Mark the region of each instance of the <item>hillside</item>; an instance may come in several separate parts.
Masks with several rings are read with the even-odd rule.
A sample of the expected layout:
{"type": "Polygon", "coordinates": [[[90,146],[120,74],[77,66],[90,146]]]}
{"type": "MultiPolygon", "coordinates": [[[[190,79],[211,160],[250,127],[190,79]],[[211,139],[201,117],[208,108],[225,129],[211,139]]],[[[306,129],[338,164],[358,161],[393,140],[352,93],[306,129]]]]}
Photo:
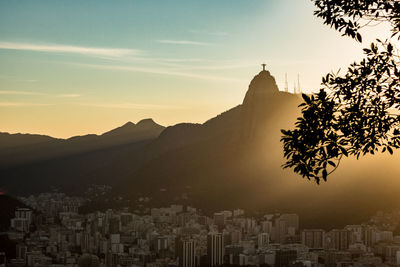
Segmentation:
{"type": "MultiPolygon", "coordinates": [[[[128,123],[101,136],[76,137],[70,140],[55,140],[42,144],[33,144],[22,146],[21,151],[36,151],[40,154],[53,142],[63,142],[63,156],[43,158],[16,166],[0,169],[2,180],[0,186],[19,194],[44,191],[57,187],[67,192],[80,193],[90,183],[103,183],[113,185],[114,193],[134,200],[141,196],[151,197],[149,205],[160,206],[170,202],[178,202],[190,204],[209,212],[221,209],[244,208],[250,211],[295,212],[300,214],[302,223],[308,227],[339,227],[345,223],[360,223],[378,210],[399,207],[400,181],[394,177],[400,176],[399,155],[367,157],[361,160],[347,159],[342,162],[340,170],[333,174],[329,182],[320,186],[296,176],[289,170],[282,170],[283,156],[280,140],[280,128],[292,128],[299,111],[300,96],[279,91],[274,78],[268,71],[262,71],[251,81],[243,103],[201,124],[182,123],[165,128],[155,126],[153,121],[147,120],[136,124],[128,123]],[[154,134],[140,135],[138,130],[149,131],[154,134]],[[74,150],[77,143],[83,150],[74,150]],[[96,139],[113,141],[92,141],[96,139]]],[[[10,155],[1,151],[4,158],[10,155]]]]}
{"type": "Polygon", "coordinates": [[[58,158],[64,158],[69,156],[73,156],[98,150],[102,150],[122,145],[134,143],[156,138],[163,131],[164,127],[156,123],[151,119],[145,119],[136,124],[129,122],[120,127],[99,135],[92,134],[72,137],[68,139],[59,139],[45,136],[26,134],[16,134],[0,133],[0,168],[3,169],[15,168],[19,166],[24,166],[28,164],[38,163],[58,158]]]}

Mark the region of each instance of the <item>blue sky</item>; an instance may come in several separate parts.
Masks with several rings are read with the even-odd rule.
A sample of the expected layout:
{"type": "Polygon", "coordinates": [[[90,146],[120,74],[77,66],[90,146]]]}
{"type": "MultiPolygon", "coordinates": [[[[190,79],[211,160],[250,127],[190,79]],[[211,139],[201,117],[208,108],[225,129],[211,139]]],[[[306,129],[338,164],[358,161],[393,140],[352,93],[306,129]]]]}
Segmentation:
{"type": "Polygon", "coordinates": [[[358,44],[323,25],[321,20],[313,16],[314,8],[310,0],[267,0],[167,1],[0,1],[0,121],[1,131],[39,133],[62,137],[88,133],[100,133],[129,121],[135,122],[143,118],[151,117],[161,124],[170,125],[180,122],[202,122],[236,105],[241,103],[250,81],[260,70],[263,62],[275,77],[282,90],[286,72],[291,86],[299,73],[303,91],[310,92],[318,90],[322,75],[361,58],[361,48],[380,34],[380,29],[370,32],[363,44],[358,44]]]}

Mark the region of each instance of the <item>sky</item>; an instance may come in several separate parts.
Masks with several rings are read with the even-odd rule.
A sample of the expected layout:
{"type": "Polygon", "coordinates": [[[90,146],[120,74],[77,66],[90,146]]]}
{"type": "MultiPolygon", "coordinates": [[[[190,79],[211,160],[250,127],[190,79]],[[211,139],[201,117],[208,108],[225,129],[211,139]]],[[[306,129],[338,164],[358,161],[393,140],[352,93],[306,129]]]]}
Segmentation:
{"type": "Polygon", "coordinates": [[[310,0],[233,0],[199,1],[182,0],[156,1],[116,0],[70,1],[51,0],[23,1],[0,1],[0,132],[44,134],[62,138],[91,133],[99,134],[130,121],[135,123],[145,118],[153,118],[157,123],[167,126],[182,122],[201,123],[241,103],[251,80],[261,69],[261,64],[265,62],[269,71],[275,77],[280,90],[284,90],[285,74],[287,72],[290,91],[299,74],[302,91],[310,93],[320,88],[321,77],[329,72],[347,68],[350,63],[362,58],[362,49],[382,33],[382,29],[371,29],[365,34],[362,45],[322,24],[322,20],[313,16],[314,6],[310,0]]]}

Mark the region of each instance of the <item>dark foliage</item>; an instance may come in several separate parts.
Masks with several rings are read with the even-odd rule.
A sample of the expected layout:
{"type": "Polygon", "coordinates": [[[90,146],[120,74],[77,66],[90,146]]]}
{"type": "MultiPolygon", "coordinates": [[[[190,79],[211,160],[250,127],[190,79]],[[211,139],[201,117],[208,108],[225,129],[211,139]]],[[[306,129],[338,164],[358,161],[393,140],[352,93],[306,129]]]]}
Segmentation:
{"type": "MultiPolygon", "coordinates": [[[[317,93],[310,96],[303,94],[304,101],[300,106],[302,110],[302,117],[298,117],[295,130],[282,130],[283,135],[281,139],[283,143],[286,162],[283,167],[292,169],[304,178],[313,179],[318,183],[322,180],[326,181],[328,175],[334,171],[338,166],[342,157],[352,155],[357,157],[378,152],[388,152],[392,154],[394,149],[400,147],[400,68],[398,50],[388,41],[383,42],[378,39],[376,44],[371,44],[370,48],[364,49],[365,57],[360,63],[352,63],[345,74],[331,73],[322,79],[323,88],[317,93]]],[[[393,34],[399,33],[400,21],[400,1],[359,1],[315,0],[315,5],[319,8],[314,14],[324,19],[325,23],[361,42],[362,37],[358,31],[362,26],[356,21],[360,19],[368,19],[372,21],[380,21],[384,19],[391,22],[393,34]]]]}
{"type": "Polygon", "coordinates": [[[362,27],[373,25],[382,22],[388,22],[391,24],[393,35],[396,35],[400,30],[400,1],[396,0],[312,0],[317,8],[317,9],[313,14],[323,19],[324,23],[343,33],[344,36],[349,36],[361,42],[362,37],[359,31],[362,27]]]}

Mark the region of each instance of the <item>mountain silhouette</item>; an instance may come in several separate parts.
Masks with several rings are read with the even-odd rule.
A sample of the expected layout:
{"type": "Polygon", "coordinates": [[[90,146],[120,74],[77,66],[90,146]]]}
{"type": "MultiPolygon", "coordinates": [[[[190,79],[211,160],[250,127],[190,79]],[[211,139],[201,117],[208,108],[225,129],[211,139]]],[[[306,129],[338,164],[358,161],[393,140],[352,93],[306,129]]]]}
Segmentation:
{"type": "Polygon", "coordinates": [[[342,162],[341,167],[328,183],[318,186],[311,182],[301,179],[290,170],[282,170],[283,157],[280,128],[292,128],[299,111],[300,95],[279,91],[274,78],[268,71],[263,70],[252,79],[242,104],[235,107],[201,124],[183,123],[164,128],[148,118],[136,124],[129,122],[100,136],[92,135],[71,138],[64,140],[41,137],[34,141],[27,141],[14,149],[0,149],[0,185],[12,193],[25,194],[47,191],[55,187],[71,193],[80,193],[91,183],[112,184],[114,193],[134,200],[145,195],[151,199],[149,205],[160,206],[171,202],[186,203],[210,212],[214,210],[237,208],[244,208],[251,211],[262,210],[272,212],[298,212],[304,226],[329,228],[349,223],[360,223],[378,210],[399,206],[400,183],[394,179],[400,172],[398,165],[399,156],[366,158],[359,161],[348,159],[342,162]],[[386,173],[382,173],[376,166],[392,164],[386,173]]]}
{"type": "Polygon", "coordinates": [[[0,149],[14,148],[17,147],[22,146],[35,145],[51,141],[55,139],[49,136],[44,135],[32,134],[20,134],[22,133],[14,134],[0,132],[0,149]]]}
{"type": "Polygon", "coordinates": [[[137,136],[134,138],[140,138],[141,133],[145,139],[149,136],[153,137],[151,133],[158,133],[157,136],[164,128],[164,127],[156,123],[155,123],[153,119],[144,119],[135,124],[131,122],[128,122],[122,126],[109,131],[102,134],[102,136],[117,136],[120,138],[128,137],[132,139],[132,135],[133,135],[137,136]]]}
{"type": "Polygon", "coordinates": [[[66,139],[61,139],[38,135],[24,134],[16,134],[0,133],[0,167],[5,168],[16,167],[37,162],[58,158],[62,158],[92,151],[102,150],[122,145],[153,139],[157,137],[163,131],[164,127],[156,123],[151,119],[145,119],[140,121],[136,124],[129,122],[120,127],[104,133],[100,135],[91,134],[82,136],[76,136],[66,139]]]}

